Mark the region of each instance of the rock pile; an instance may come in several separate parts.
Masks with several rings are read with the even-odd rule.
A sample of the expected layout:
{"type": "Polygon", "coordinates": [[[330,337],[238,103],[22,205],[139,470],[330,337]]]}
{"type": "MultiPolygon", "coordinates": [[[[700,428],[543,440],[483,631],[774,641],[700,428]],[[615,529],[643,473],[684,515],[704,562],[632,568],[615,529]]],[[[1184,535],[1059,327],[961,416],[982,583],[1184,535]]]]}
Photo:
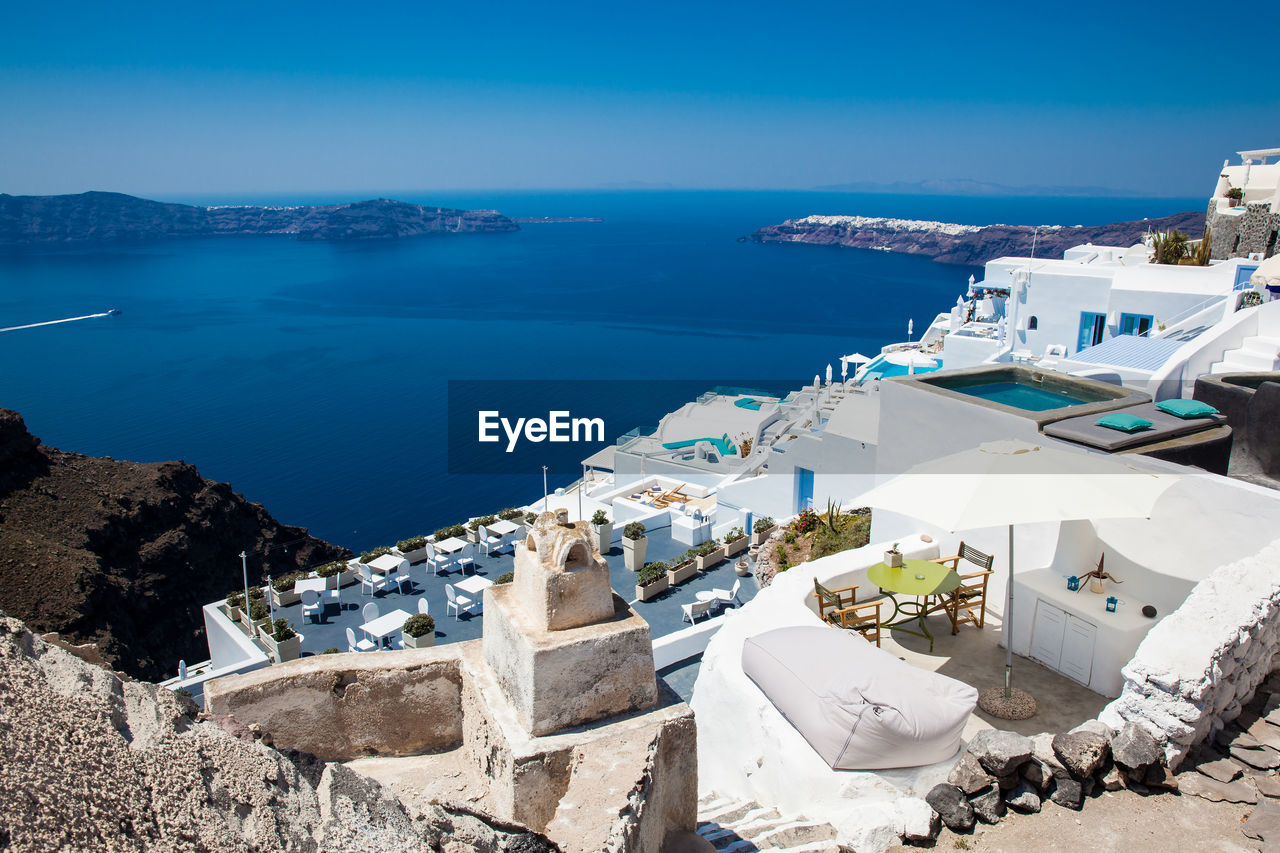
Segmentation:
{"type": "Polygon", "coordinates": [[[276,751],[268,733],[238,724],[232,718],[202,719],[193,704],[154,684],[127,681],[31,634],[20,621],[0,615],[0,785],[0,849],[16,851],[81,850],[204,850],[449,851],[453,853],[549,853],[556,848],[543,836],[458,806],[408,807],[381,785],[339,764],[323,762],[305,753],[276,751]]]}
{"type": "Polygon", "coordinates": [[[1031,738],[1003,730],[986,730],[976,734],[945,782],[935,786],[924,798],[947,828],[961,833],[972,829],[977,822],[994,824],[1010,812],[1038,813],[1047,800],[1069,809],[1081,810],[1086,798],[1095,792],[1126,787],[1143,794],[1155,789],[1177,789],[1177,782],[1160,763],[1163,754],[1153,736],[1136,723],[1128,723],[1118,732],[1095,720],[1062,734],[1041,733],[1031,738]]]}

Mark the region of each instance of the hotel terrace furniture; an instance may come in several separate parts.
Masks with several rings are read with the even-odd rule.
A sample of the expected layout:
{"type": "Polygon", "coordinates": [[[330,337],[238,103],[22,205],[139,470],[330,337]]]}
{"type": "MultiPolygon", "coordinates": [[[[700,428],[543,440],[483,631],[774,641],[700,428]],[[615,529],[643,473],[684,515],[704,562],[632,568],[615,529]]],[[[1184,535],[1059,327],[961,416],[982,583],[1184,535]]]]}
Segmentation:
{"type": "Polygon", "coordinates": [[[469,566],[474,574],[476,564],[475,555],[476,547],[474,543],[467,542],[464,546],[454,562],[459,568],[464,577],[469,566]]]}
{"type": "Polygon", "coordinates": [[[400,565],[393,579],[400,592],[404,593],[406,583],[412,591],[412,582],[410,572],[410,562],[406,559],[402,559],[400,565]]]}
{"type": "Polygon", "coordinates": [[[377,650],[377,645],[373,642],[367,639],[361,639],[357,641],[354,631],[350,626],[345,629],[349,652],[371,652],[377,650]]]}
{"type": "Polygon", "coordinates": [[[375,595],[377,591],[385,589],[389,582],[385,576],[381,575],[375,575],[367,564],[359,563],[358,570],[361,581],[361,594],[363,594],[366,586],[370,589],[370,596],[375,595]]]}
{"type": "Polygon", "coordinates": [[[742,670],[782,714],[777,723],[789,722],[829,766],[838,770],[865,770],[923,766],[954,758],[961,746],[960,737],[978,698],[975,688],[939,674],[910,665],[849,632],[832,630],[826,626],[794,626],[767,631],[745,640],[742,653],[742,670]]]}
{"type": "Polygon", "coordinates": [[[715,599],[725,605],[741,605],[742,601],[738,598],[742,582],[739,578],[735,582],[732,588],[728,590],[717,588],[713,588],[710,592],[714,595],[715,599]]]}
{"type": "Polygon", "coordinates": [[[856,593],[857,585],[834,589],[829,589],[818,582],[815,577],[814,583],[819,617],[824,621],[830,622],[835,611],[852,606],[856,603],[856,593]]]}
{"type": "Polygon", "coordinates": [[[320,593],[313,589],[306,589],[301,594],[301,614],[303,618],[312,617],[317,623],[322,620],[323,610],[320,599],[320,593]]]}
{"type": "Polygon", "coordinates": [[[401,609],[396,609],[388,613],[377,617],[361,625],[361,630],[371,638],[384,644],[390,635],[400,630],[411,614],[401,609]]]}
{"type": "Polygon", "coordinates": [[[482,611],[483,592],[486,587],[493,586],[493,581],[483,577],[474,575],[463,580],[456,584],[456,588],[473,596],[473,604],[476,613],[482,611]]]}
{"type": "Polygon", "coordinates": [[[492,535],[489,530],[485,525],[478,525],[477,530],[478,544],[484,551],[487,556],[491,556],[494,551],[499,550],[505,545],[504,540],[499,536],[492,535]]]}
{"type": "Polygon", "coordinates": [[[878,648],[881,644],[881,609],[882,601],[873,601],[848,607],[834,612],[830,623],[834,626],[860,633],[868,642],[873,641],[878,648]]]}
{"type": "Polygon", "coordinates": [[[698,616],[703,616],[710,619],[710,611],[714,603],[714,599],[707,599],[681,605],[682,615],[682,621],[688,620],[691,623],[695,622],[698,616]]]}
{"type": "Polygon", "coordinates": [[[1133,432],[1126,432],[1100,425],[1096,414],[1068,418],[1044,425],[1041,430],[1046,435],[1109,452],[1135,450],[1139,452],[1147,446],[1215,429],[1213,436],[1223,433],[1230,436],[1230,428],[1224,426],[1227,419],[1223,414],[1213,414],[1192,418],[1181,418],[1160,410],[1155,403],[1144,403],[1116,411],[1108,414],[1124,413],[1151,422],[1151,427],[1133,432]]]}
{"type": "Polygon", "coordinates": [[[478,603],[465,596],[458,595],[453,585],[445,584],[445,591],[447,600],[446,611],[446,615],[451,608],[454,611],[455,619],[459,618],[461,612],[464,610],[471,613],[478,603]]]}
{"type": "Polygon", "coordinates": [[[426,545],[428,562],[432,566],[433,574],[438,575],[442,570],[446,575],[453,561],[449,553],[462,551],[467,544],[459,540],[451,538],[435,544],[434,546],[429,543],[426,545]],[[456,543],[456,547],[452,546],[456,543]]]}
{"type": "Polygon", "coordinates": [[[943,596],[961,586],[961,580],[957,572],[930,560],[904,559],[902,567],[890,567],[882,562],[868,568],[868,581],[887,593],[894,609],[884,626],[928,639],[932,653],[935,639],[928,629],[925,618],[936,606],[929,600],[935,596],[943,596]],[[916,631],[904,626],[916,621],[920,630],[916,631]],[[905,596],[900,602],[898,596],[905,596]],[[899,615],[907,618],[899,620],[899,615]]]}
{"type": "Polygon", "coordinates": [[[487,526],[490,534],[498,536],[501,540],[499,548],[514,547],[517,536],[519,532],[522,528],[511,521],[503,520],[499,520],[493,524],[487,526]]]}
{"type": "Polygon", "coordinates": [[[403,558],[393,554],[385,554],[370,561],[368,565],[372,571],[376,572],[385,576],[390,575],[400,570],[401,562],[408,563],[403,558]]]}
{"type": "MultiPolygon", "coordinates": [[[[313,591],[318,594],[320,605],[319,621],[323,621],[323,614],[330,600],[341,610],[341,588],[328,589],[329,579],[317,577],[301,579],[295,582],[294,593],[304,596],[307,591],[313,591]]],[[[304,608],[304,616],[309,615],[304,608]]]]}
{"type": "Polygon", "coordinates": [[[380,610],[375,602],[370,602],[363,606],[362,611],[362,617],[366,622],[377,618],[380,614],[380,610]]]}
{"type": "Polygon", "coordinates": [[[958,572],[961,559],[978,567],[981,571],[960,575],[962,585],[953,591],[950,602],[941,599],[930,611],[945,610],[952,619],[952,633],[956,634],[961,623],[973,623],[980,629],[985,627],[986,594],[989,577],[993,574],[992,566],[994,558],[969,546],[962,540],[957,554],[950,557],[936,559],[931,562],[946,565],[958,572]]]}
{"type": "Polygon", "coordinates": [[[429,615],[429,604],[427,599],[425,596],[417,600],[417,613],[425,615],[429,615]]]}

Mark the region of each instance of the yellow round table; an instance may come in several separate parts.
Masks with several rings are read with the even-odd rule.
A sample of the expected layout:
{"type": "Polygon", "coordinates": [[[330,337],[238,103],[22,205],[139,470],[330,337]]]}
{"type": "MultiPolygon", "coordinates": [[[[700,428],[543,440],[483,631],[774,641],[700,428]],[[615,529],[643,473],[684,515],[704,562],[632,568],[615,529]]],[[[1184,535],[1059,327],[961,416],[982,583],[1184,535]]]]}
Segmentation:
{"type": "Polygon", "coordinates": [[[934,646],[934,639],[925,622],[930,597],[935,595],[942,596],[955,590],[962,584],[958,573],[944,565],[930,561],[904,558],[902,567],[890,567],[883,562],[868,568],[868,581],[887,593],[894,607],[893,613],[882,627],[919,636],[929,641],[931,654],[934,646]],[[915,620],[921,630],[916,631],[903,627],[915,620]],[[899,601],[897,595],[910,596],[911,600],[899,601]],[[907,618],[899,619],[900,614],[907,618]]]}

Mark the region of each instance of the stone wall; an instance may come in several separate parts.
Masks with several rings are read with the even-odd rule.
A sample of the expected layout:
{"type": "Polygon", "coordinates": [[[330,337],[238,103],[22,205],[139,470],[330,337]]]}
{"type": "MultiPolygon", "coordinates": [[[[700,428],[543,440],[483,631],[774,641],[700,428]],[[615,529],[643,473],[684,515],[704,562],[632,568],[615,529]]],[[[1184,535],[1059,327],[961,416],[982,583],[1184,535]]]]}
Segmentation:
{"type": "MultiPolygon", "coordinates": [[[[1251,253],[1260,252],[1269,258],[1280,245],[1280,237],[1272,240],[1272,234],[1280,231],[1280,213],[1272,213],[1270,202],[1257,202],[1248,204],[1243,215],[1237,216],[1217,213],[1217,199],[1210,199],[1205,219],[1212,234],[1211,258],[1220,260],[1238,257],[1246,257],[1251,253]]],[[[1194,238],[1199,235],[1188,235],[1194,238]]]]}
{"type": "Polygon", "coordinates": [[[1195,586],[1183,605],[1153,628],[1123,670],[1125,682],[1121,696],[1106,707],[1099,719],[1116,729],[1129,720],[1145,727],[1159,740],[1171,768],[1176,768],[1194,748],[1236,718],[1280,657],[1280,542],[1276,540],[1256,554],[1221,567],[1195,586]]]}

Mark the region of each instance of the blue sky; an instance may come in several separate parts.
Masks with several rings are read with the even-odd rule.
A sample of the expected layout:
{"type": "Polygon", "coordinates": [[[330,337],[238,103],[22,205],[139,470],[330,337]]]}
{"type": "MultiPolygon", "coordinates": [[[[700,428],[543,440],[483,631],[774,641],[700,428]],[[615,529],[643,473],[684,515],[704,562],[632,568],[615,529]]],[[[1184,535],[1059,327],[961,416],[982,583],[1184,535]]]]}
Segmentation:
{"type": "Polygon", "coordinates": [[[1170,3],[1131,12],[1121,4],[859,4],[453,3],[9,4],[0,34],[0,192],[53,193],[107,188],[145,195],[242,192],[357,191],[364,189],[577,188],[632,182],[695,188],[802,188],[850,182],[965,178],[1011,185],[1101,186],[1161,195],[1209,195],[1216,165],[1239,149],[1280,145],[1280,89],[1232,91],[1224,82],[1235,71],[1246,86],[1251,62],[1207,26],[1205,5],[1170,3]]]}

